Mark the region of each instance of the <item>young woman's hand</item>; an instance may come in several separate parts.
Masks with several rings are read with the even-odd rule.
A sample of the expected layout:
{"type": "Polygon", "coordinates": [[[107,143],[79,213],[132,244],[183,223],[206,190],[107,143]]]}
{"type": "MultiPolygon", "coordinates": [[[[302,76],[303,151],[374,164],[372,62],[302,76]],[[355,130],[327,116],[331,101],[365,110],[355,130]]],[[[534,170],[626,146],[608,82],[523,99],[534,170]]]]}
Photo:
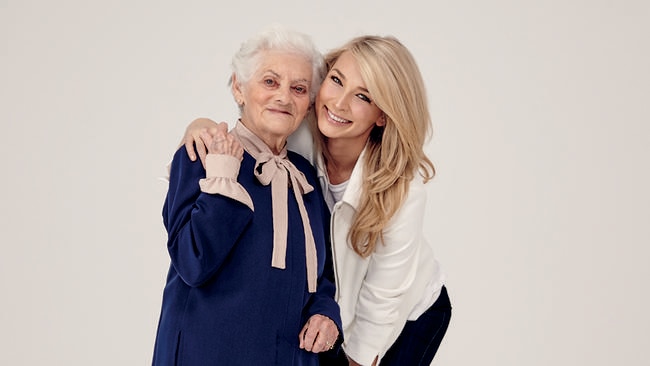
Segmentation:
{"type": "Polygon", "coordinates": [[[329,318],[322,315],[316,314],[311,316],[299,334],[300,348],[315,353],[327,351],[333,348],[339,336],[339,332],[335,323],[329,318]]]}
{"type": "Polygon", "coordinates": [[[184,145],[190,160],[195,161],[197,153],[198,153],[200,159],[205,167],[205,157],[207,153],[207,145],[201,137],[201,133],[205,131],[212,135],[216,132],[217,123],[210,119],[206,118],[198,118],[191,122],[187,127],[184,135],[181,141],[180,146],[184,145]],[[195,152],[194,144],[197,147],[195,152]]]}

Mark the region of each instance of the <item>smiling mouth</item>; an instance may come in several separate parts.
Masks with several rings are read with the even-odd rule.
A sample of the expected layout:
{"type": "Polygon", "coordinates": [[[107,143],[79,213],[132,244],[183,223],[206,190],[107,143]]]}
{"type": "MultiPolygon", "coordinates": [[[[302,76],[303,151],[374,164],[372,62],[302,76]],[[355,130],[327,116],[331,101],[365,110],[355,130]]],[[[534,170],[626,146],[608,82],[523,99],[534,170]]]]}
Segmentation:
{"type": "Polygon", "coordinates": [[[337,116],[330,112],[329,108],[326,107],[326,112],[329,119],[337,123],[346,124],[351,123],[351,121],[341,118],[337,116]]]}
{"type": "Polygon", "coordinates": [[[289,115],[291,116],[293,114],[289,111],[275,108],[271,108],[268,110],[274,113],[277,113],[289,115]]]}

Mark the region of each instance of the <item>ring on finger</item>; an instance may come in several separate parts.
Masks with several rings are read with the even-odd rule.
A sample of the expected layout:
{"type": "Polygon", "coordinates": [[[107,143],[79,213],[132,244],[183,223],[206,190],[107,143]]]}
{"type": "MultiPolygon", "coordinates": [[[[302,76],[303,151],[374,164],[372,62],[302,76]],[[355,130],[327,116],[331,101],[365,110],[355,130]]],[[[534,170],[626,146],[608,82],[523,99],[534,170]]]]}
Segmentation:
{"type": "Polygon", "coordinates": [[[330,351],[331,350],[334,348],[334,344],[329,342],[330,341],[326,341],[326,345],[330,351]]]}

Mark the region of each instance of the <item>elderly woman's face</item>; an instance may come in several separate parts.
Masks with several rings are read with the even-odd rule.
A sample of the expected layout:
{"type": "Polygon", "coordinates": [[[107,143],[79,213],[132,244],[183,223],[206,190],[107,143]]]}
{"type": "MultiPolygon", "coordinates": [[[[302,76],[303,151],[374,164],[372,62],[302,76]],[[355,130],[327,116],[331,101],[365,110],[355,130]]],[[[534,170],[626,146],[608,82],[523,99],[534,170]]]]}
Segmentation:
{"type": "Polygon", "coordinates": [[[264,51],[260,56],[260,65],[246,84],[240,86],[236,81],[233,85],[233,91],[235,98],[243,102],[241,118],[245,126],[259,137],[276,153],[282,149],[287,137],[297,129],[304,118],[310,106],[310,95],[312,75],[312,64],[302,56],[292,53],[273,51],[264,51]]]}

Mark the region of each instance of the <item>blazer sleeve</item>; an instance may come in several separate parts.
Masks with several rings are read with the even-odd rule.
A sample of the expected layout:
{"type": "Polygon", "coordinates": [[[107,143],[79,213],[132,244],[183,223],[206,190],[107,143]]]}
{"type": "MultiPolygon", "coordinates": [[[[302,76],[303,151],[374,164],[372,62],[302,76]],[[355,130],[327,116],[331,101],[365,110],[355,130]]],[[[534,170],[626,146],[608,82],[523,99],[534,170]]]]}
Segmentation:
{"type": "Polygon", "coordinates": [[[370,258],[367,273],[361,287],[354,320],[347,329],[345,351],[353,359],[363,365],[370,365],[377,355],[380,359],[400,333],[394,330],[404,328],[408,314],[403,303],[414,301],[409,297],[408,290],[413,284],[417,274],[420,249],[424,242],[422,238],[423,220],[426,202],[426,191],[423,183],[414,181],[410,184],[408,197],[383,232],[384,241],[379,243],[370,258]]]}
{"type": "Polygon", "coordinates": [[[168,234],[168,241],[167,245],[172,265],[184,282],[191,286],[200,286],[210,279],[223,263],[231,249],[236,245],[238,238],[252,218],[253,212],[247,205],[219,194],[202,193],[199,181],[205,177],[206,173],[200,161],[191,162],[182,147],[175,154],[171,164],[168,191],[163,209],[163,222],[168,234]]]}

